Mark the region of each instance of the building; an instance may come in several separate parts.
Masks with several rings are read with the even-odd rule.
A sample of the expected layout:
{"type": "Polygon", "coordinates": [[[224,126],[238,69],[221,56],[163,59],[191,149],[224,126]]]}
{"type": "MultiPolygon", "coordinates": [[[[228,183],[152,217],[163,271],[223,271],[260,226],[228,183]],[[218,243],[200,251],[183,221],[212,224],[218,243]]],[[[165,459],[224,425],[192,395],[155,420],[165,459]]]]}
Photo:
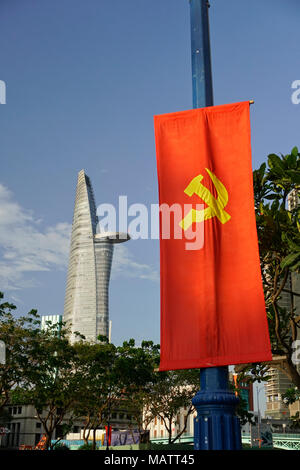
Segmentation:
{"type": "MultiPolygon", "coordinates": [[[[39,420],[34,406],[30,405],[6,405],[5,410],[10,418],[2,425],[10,431],[6,434],[0,437],[0,449],[17,449],[23,445],[34,448],[40,441],[45,432],[42,424],[39,420]]],[[[124,403],[112,410],[110,418],[110,424],[113,431],[127,430],[136,428],[136,424],[132,416],[128,403],[124,403]]],[[[62,425],[72,423],[72,428],[69,434],[73,435],[72,439],[82,439],[85,417],[71,417],[71,415],[67,414],[61,425],[57,426],[53,436],[53,440],[58,439],[64,436],[62,425]]],[[[92,439],[92,431],[89,438],[92,439]]],[[[104,430],[104,424],[101,429],[104,430]]]]}
{"type": "Polygon", "coordinates": [[[245,378],[243,382],[241,381],[237,382],[238,375],[235,373],[229,372],[229,380],[234,386],[236,388],[239,390],[239,394],[240,398],[244,401],[246,409],[249,413],[249,411],[253,412],[254,410],[253,393],[253,383],[245,378]]]}
{"type": "Polygon", "coordinates": [[[288,196],[288,210],[293,210],[299,206],[300,206],[300,189],[295,189],[291,191],[288,196]]]}
{"type": "Polygon", "coordinates": [[[292,387],[293,385],[287,375],[278,369],[274,367],[269,369],[268,374],[271,378],[265,383],[266,403],[266,407],[265,416],[269,418],[278,419],[284,419],[289,418],[290,414],[289,407],[284,403],[282,399],[282,395],[286,392],[287,389],[292,387]]]}
{"type": "Polygon", "coordinates": [[[60,331],[63,319],[63,316],[61,315],[45,315],[41,317],[41,329],[44,330],[48,328],[48,327],[57,326],[58,333],[60,331]]]}
{"type": "Polygon", "coordinates": [[[78,175],[76,195],[72,229],[67,281],[63,319],[72,330],[71,341],[75,341],[74,331],[79,331],[88,341],[96,341],[99,335],[110,337],[108,298],[109,284],[114,244],[129,240],[129,235],[125,233],[97,233],[98,218],[96,212],[96,206],[92,186],[89,178],[82,169],[78,175]]]}
{"type": "MultiPolygon", "coordinates": [[[[197,411],[194,409],[192,413],[186,418],[187,412],[187,407],[182,407],[178,412],[172,423],[172,438],[174,438],[184,427],[186,419],[186,425],[185,431],[181,435],[177,442],[181,442],[193,440],[194,430],[194,420],[197,415],[197,411]]],[[[169,434],[164,422],[163,418],[157,416],[148,424],[147,428],[149,431],[149,436],[151,441],[158,442],[165,442],[169,439],[169,434]]]]}
{"type": "MultiPolygon", "coordinates": [[[[194,432],[194,419],[197,418],[197,412],[194,406],[191,413],[188,415],[188,407],[181,407],[179,410],[172,423],[172,439],[185,428],[184,431],[176,442],[189,442],[193,440],[194,432]]],[[[150,440],[157,442],[166,442],[169,436],[169,434],[166,428],[164,421],[161,417],[157,416],[149,422],[148,426],[146,426],[150,433],[150,440]]],[[[249,381],[244,380],[238,384],[238,387],[241,398],[245,400],[246,410],[253,413],[253,384],[249,381]]],[[[229,382],[235,387],[237,383],[236,380],[237,374],[230,372],[229,375],[229,382]]],[[[147,421],[147,410],[144,410],[145,424],[147,421]]]]}
{"type": "MultiPolygon", "coordinates": [[[[153,440],[154,442],[165,441],[169,438],[169,434],[164,423],[163,419],[157,416],[154,420],[150,423],[148,428],[150,432],[150,440],[153,440]]],[[[188,416],[186,428],[184,432],[180,437],[178,441],[179,442],[186,440],[192,440],[194,431],[194,419],[198,413],[195,411],[188,416]]],[[[186,413],[186,409],[182,408],[179,412],[176,418],[172,423],[172,439],[181,431],[184,426],[184,421],[186,413]]]]}

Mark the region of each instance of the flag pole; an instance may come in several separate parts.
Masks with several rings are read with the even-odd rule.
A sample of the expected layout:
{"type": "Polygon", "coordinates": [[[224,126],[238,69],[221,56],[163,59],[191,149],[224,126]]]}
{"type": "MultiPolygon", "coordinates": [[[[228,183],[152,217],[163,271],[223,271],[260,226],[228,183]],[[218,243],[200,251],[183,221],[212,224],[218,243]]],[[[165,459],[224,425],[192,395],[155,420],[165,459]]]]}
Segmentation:
{"type": "MultiPolygon", "coordinates": [[[[237,450],[241,448],[241,433],[239,420],[236,415],[236,409],[239,399],[229,387],[229,375],[228,366],[216,367],[204,368],[200,370],[200,390],[195,396],[192,401],[197,411],[197,416],[194,420],[194,450],[237,450]]],[[[191,32],[192,72],[193,108],[213,106],[213,93],[209,25],[209,2],[205,0],[190,0],[191,32]]]]}

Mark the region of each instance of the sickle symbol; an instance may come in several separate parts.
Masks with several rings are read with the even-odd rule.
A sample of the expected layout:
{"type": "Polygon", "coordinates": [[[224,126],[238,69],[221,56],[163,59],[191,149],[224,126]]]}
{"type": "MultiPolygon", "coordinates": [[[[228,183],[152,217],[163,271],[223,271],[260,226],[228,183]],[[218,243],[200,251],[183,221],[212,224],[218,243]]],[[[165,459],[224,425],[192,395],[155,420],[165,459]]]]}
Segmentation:
{"type": "Polygon", "coordinates": [[[196,194],[209,206],[201,211],[192,209],[179,224],[183,230],[187,230],[191,226],[193,222],[202,222],[216,216],[221,223],[224,224],[229,221],[231,217],[224,209],[228,201],[228,193],[225,187],[221,182],[207,167],[206,170],[210,177],[217,191],[218,196],[216,199],[205,186],[201,184],[203,177],[202,175],[198,175],[192,180],[184,191],[190,198],[194,194],[196,194]]]}

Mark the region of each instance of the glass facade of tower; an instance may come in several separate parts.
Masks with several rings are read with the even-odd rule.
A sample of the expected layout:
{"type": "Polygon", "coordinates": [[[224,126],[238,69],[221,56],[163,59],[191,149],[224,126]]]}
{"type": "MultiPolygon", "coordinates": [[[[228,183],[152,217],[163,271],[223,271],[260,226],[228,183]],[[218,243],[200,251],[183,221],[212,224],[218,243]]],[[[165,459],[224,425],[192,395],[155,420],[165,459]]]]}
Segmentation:
{"type": "Polygon", "coordinates": [[[96,318],[96,330],[98,333],[109,337],[108,324],[109,285],[109,283],[113,252],[113,245],[111,242],[103,240],[104,241],[95,241],[94,247],[95,251],[96,269],[96,309],[97,313],[96,318]]]}
{"type": "Polygon", "coordinates": [[[108,301],[108,292],[113,249],[113,245],[109,242],[104,240],[100,241],[95,240],[96,231],[98,220],[96,213],[96,207],[92,187],[89,179],[82,169],[78,175],[76,195],[72,229],[69,263],[64,311],[64,319],[71,328],[72,332],[71,341],[76,339],[73,331],[78,331],[90,341],[96,341],[98,335],[109,336],[108,301]]]}

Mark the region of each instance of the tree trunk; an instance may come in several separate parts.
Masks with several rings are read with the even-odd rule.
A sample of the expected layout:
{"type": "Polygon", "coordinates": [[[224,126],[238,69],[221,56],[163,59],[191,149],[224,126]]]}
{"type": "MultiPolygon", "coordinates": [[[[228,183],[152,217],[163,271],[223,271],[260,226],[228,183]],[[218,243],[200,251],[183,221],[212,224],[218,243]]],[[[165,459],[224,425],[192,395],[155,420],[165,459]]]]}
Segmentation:
{"type": "Polygon", "coordinates": [[[287,368],[290,376],[294,385],[300,389],[300,376],[295,365],[292,362],[290,358],[287,358],[287,368]]]}
{"type": "Polygon", "coordinates": [[[92,429],[89,428],[90,422],[90,416],[88,416],[86,425],[84,426],[83,433],[83,439],[85,444],[88,445],[88,439],[90,434],[90,430],[92,429]]]}
{"type": "Polygon", "coordinates": [[[92,450],[96,450],[96,430],[94,426],[93,431],[93,439],[92,450]]]}
{"type": "Polygon", "coordinates": [[[193,406],[190,406],[190,407],[186,415],[185,415],[183,428],[182,429],[172,441],[172,443],[175,443],[178,438],[184,433],[187,428],[188,417],[189,417],[193,410],[193,406]]]}
{"type": "Polygon", "coordinates": [[[46,450],[52,450],[51,439],[52,441],[52,431],[46,431],[46,441],[45,446],[46,450]]]}
{"type": "Polygon", "coordinates": [[[169,419],[169,427],[168,432],[169,430],[169,436],[168,443],[171,444],[172,442],[172,419],[173,418],[169,419]]]}

